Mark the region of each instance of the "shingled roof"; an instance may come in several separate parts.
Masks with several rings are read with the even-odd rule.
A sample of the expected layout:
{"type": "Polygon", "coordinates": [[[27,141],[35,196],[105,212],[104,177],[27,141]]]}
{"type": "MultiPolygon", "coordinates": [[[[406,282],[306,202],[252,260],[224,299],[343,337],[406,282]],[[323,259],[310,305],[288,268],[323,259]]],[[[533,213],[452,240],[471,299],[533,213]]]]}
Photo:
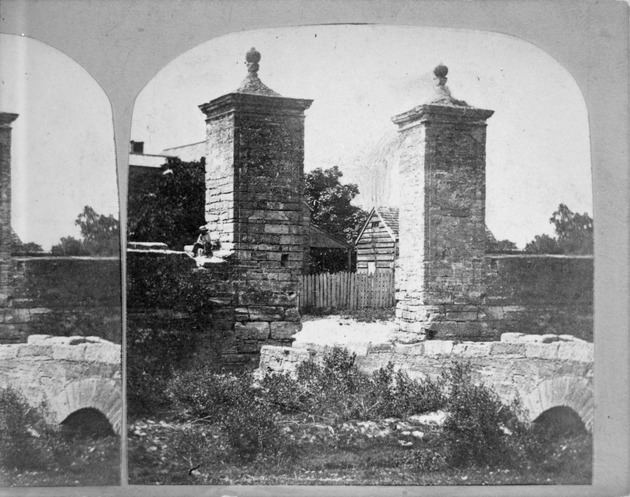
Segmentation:
{"type": "Polygon", "coordinates": [[[399,208],[395,207],[376,207],[375,210],[378,215],[381,219],[387,228],[391,231],[394,239],[397,239],[399,235],[399,208]]]}

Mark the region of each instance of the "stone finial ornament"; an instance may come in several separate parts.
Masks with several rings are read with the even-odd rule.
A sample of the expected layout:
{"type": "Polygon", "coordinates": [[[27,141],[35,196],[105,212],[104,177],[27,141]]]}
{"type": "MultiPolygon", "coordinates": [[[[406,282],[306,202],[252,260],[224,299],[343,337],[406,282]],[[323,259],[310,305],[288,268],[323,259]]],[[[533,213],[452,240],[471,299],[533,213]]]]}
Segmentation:
{"type": "Polygon", "coordinates": [[[241,93],[252,94],[266,96],[273,96],[277,97],[282,96],[266,86],[258,77],[259,63],[261,59],[261,53],[253,47],[246,53],[246,62],[248,73],[247,77],[242,82],[236,92],[241,93]]]}
{"type": "Polygon", "coordinates": [[[436,66],[433,72],[435,76],[438,81],[437,85],[439,86],[443,86],[446,84],[448,71],[448,67],[445,66],[441,64],[437,66],[436,66]]]}
{"type": "Polygon", "coordinates": [[[433,98],[426,103],[436,105],[463,106],[469,106],[466,102],[453,98],[446,84],[447,81],[448,67],[440,63],[433,71],[436,82],[435,93],[433,98]]]}
{"type": "Polygon", "coordinates": [[[246,53],[246,61],[249,73],[256,76],[259,69],[259,63],[261,59],[261,54],[253,47],[246,53]]]}

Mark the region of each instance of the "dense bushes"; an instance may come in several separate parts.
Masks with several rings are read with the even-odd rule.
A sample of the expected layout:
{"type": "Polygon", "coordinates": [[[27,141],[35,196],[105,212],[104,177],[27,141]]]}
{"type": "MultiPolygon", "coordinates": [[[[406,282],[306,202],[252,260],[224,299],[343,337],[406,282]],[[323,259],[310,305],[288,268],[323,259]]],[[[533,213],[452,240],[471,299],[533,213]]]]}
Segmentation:
{"type": "Polygon", "coordinates": [[[230,483],[311,482],[314,473],[326,475],[325,483],[345,473],[345,483],[361,481],[408,484],[478,483],[584,483],[589,481],[591,455],[590,434],[560,433],[552,422],[533,430],[519,420],[518,403],[505,405],[491,389],[477,383],[469,366],[455,363],[437,380],[416,381],[390,364],[368,375],[357,369],[354,356],[343,349],[334,349],[317,360],[313,358],[300,364],[294,374],[270,374],[262,377],[249,373],[221,373],[206,367],[175,373],[164,392],[176,419],[166,423],[136,421],[131,427],[131,459],[145,482],[225,484],[230,483]],[[158,480],[146,467],[160,465],[160,474],[180,475],[158,480]],[[413,415],[444,410],[431,416],[432,422],[413,415]],[[145,441],[149,438],[154,440],[150,448],[145,441]]]}
{"type": "Polygon", "coordinates": [[[9,485],[110,485],[119,483],[120,467],[120,446],[118,437],[90,435],[74,432],[68,433],[54,429],[45,422],[45,404],[36,408],[29,405],[22,395],[10,388],[0,389],[0,486],[9,485]]]}
{"type": "Polygon", "coordinates": [[[14,390],[8,388],[0,390],[0,464],[5,467],[11,467],[20,470],[30,470],[44,468],[48,462],[47,448],[40,435],[48,430],[41,415],[36,409],[29,406],[24,398],[14,390]]]}
{"type": "Polygon", "coordinates": [[[285,375],[274,375],[265,377],[263,383],[272,401],[283,412],[297,411],[337,422],[353,419],[372,419],[376,417],[398,417],[440,409],[444,404],[445,399],[441,387],[429,380],[419,382],[411,380],[404,371],[394,371],[393,365],[389,364],[370,375],[360,372],[355,364],[356,357],[344,349],[336,348],[323,357],[321,364],[311,359],[300,364],[297,369],[295,379],[285,375]]]}
{"type": "Polygon", "coordinates": [[[330,354],[325,355],[321,364],[310,360],[299,365],[296,378],[284,374],[268,375],[259,382],[250,374],[239,375],[219,373],[207,367],[179,373],[172,378],[166,391],[172,406],[182,419],[207,422],[220,425],[227,442],[233,452],[243,459],[288,448],[283,441],[279,423],[280,415],[293,414],[304,420],[324,420],[335,425],[351,419],[367,420],[376,417],[397,417],[438,409],[444,405],[445,399],[440,387],[430,381],[418,382],[411,380],[404,372],[395,372],[391,364],[370,375],[360,372],[355,365],[355,356],[344,349],[334,349],[330,354]]]}
{"type": "Polygon", "coordinates": [[[128,412],[131,416],[147,413],[152,413],[168,405],[168,399],[166,395],[166,389],[168,382],[176,368],[181,366],[194,351],[195,337],[189,330],[183,330],[182,322],[178,326],[169,327],[167,323],[162,322],[160,326],[146,326],[130,321],[127,336],[127,400],[128,412]]]}
{"type": "Polygon", "coordinates": [[[516,456],[516,452],[510,444],[506,435],[509,424],[514,429],[520,430],[520,424],[517,420],[514,410],[515,406],[507,406],[502,403],[496,394],[485,386],[473,384],[469,369],[460,364],[455,364],[445,376],[450,387],[450,393],[448,397],[448,408],[449,414],[444,425],[444,432],[447,448],[447,462],[453,467],[464,467],[472,465],[495,465],[499,463],[508,464],[516,456]]]}
{"type": "Polygon", "coordinates": [[[228,445],[235,456],[245,460],[252,459],[261,453],[270,453],[276,451],[281,445],[281,435],[278,424],[278,413],[249,374],[236,375],[217,372],[209,368],[202,368],[179,374],[172,379],[167,389],[167,394],[178,414],[184,419],[206,422],[219,425],[228,445]]]}

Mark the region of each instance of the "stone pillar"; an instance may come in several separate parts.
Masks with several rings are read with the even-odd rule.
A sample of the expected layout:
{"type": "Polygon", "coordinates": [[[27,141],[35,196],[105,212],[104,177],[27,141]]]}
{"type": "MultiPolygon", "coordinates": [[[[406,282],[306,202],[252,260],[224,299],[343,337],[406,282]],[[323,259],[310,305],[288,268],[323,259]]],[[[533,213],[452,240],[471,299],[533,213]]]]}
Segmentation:
{"type": "Polygon", "coordinates": [[[10,295],[10,275],[12,242],[11,229],[11,124],[18,116],[18,114],[0,112],[0,307],[7,306],[7,299],[10,295]]]}
{"type": "Polygon", "coordinates": [[[453,98],[445,85],[448,68],[439,65],[434,72],[437,80],[436,95],[427,103],[392,118],[402,136],[400,163],[400,254],[396,268],[397,302],[396,312],[401,342],[433,338],[479,340],[491,338],[484,320],[482,305],[485,297],[484,267],[485,239],[485,159],[486,121],[494,111],[475,108],[453,98]]]}
{"type": "Polygon", "coordinates": [[[252,49],[246,56],[249,74],[237,90],[199,106],[206,116],[207,134],[206,179],[206,221],[213,239],[220,243],[219,254],[232,264],[237,285],[235,329],[237,336],[257,335],[278,342],[291,343],[291,338],[301,327],[297,301],[303,264],[303,225],[304,111],[310,107],[312,100],[284,98],[264,85],[257,76],[260,53],[252,49]]]}

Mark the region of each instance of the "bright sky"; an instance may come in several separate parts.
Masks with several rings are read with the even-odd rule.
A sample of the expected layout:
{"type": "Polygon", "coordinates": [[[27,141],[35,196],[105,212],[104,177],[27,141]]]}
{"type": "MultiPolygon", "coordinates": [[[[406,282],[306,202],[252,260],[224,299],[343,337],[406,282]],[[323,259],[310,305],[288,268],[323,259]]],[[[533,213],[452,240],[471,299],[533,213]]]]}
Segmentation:
{"type": "Polygon", "coordinates": [[[0,111],[19,114],[12,131],[12,226],[23,242],[38,242],[46,250],[65,236],[81,236],[74,222],[85,205],[91,205],[98,213],[118,215],[118,200],[112,114],[108,98],[92,77],[77,63],[62,53],[40,42],[24,37],[1,34],[0,39],[0,111]]]}
{"type": "MultiPolygon", "coordinates": [[[[544,51],[513,37],[482,32],[431,28],[373,26],[314,26],[243,32],[220,37],[186,52],[166,66],[139,95],[134,111],[132,139],[145,142],[145,153],[160,153],[163,149],[205,140],[205,124],[198,105],[235,90],[246,74],[244,60],[246,51],[253,46],[262,53],[259,75],[265,84],[286,97],[315,99],[306,115],[306,170],[338,164],[343,172],[344,162],[395,128],[390,117],[427,101],[433,89],[432,69],[439,63],[449,66],[448,85],[454,97],[475,106],[496,111],[488,122],[487,157],[487,224],[498,239],[509,238],[521,248],[537,234],[554,232],[548,220],[561,201],[577,212],[592,212],[590,151],[586,108],[578,87],[567,71],[544,51]]],[[[344,175],[344,180],[360,183],[367,180],[358,173],[344,175]]]]}

